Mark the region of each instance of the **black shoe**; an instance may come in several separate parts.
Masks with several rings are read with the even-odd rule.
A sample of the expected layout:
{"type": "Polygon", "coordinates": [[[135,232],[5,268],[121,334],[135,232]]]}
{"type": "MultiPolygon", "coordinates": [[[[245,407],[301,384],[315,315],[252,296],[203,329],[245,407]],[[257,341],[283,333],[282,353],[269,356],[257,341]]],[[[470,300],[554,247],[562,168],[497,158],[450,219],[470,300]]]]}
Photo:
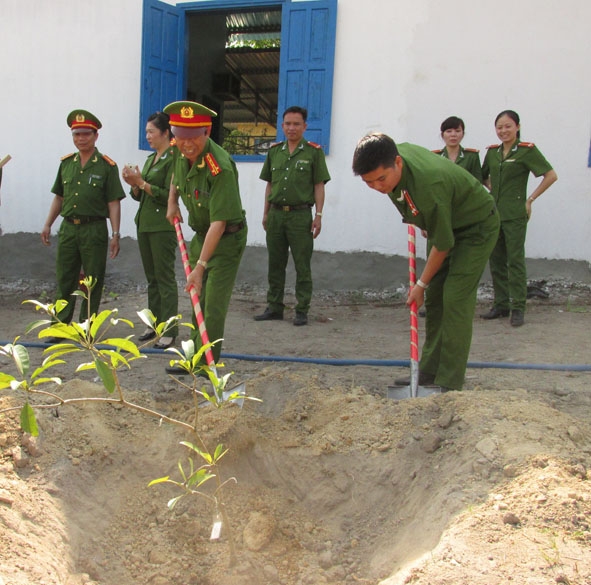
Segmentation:
{"type": "Polygon", "coordinates": [[[296,312],[296,314],[294,318],[293,323],[295,326],[300,326],[307,325],[308,321],[307,314],[300,312],[296,312]]]}
{"type": "Polygon", "coordinates": [[[43,342],[50,345],[62,343],[73,343],[72,340],[67,339],[59,337],[49,337],[44,339],[43,338],[43,342]]]}
{"type": "Polygon", "coordinates": [[[166,337],[161,337],[159,341],[152,347],[155,349],[165,349],[173,345],[175,341],[175,337],[169,336],[164,336],[166,337]]]}
{"type": "Polygon", "coordinates": [[[147,329],[138,337],[138,341],[142,341],[141,342],[150,340],[156,337],[156,332],[152,329],[147,329]]]}
{"type": "Polygon", "coordinates": [[[510,313],[509,309],[501,309],[496,307],[492,307],[488,312],[480,315],[480,318],[488,320],[496,319],[501,318],[508,317],[510,313]]]}
{"type": "Polygon", "coordinates": [[[254,320],[257,321],[280,320],[283,320],[283,313],[276,312],[272,311],[268,306],[263,313],[259,315],[254,316],[254,320]]]}
{"type": "Polygon", "coordinates": [[[510,322],[511,326],[516,327],[522,326],[524,323],[524,312],[520,310],[512,310],[511,315],[510,322]]]}
{"type": "MultiPolygon", "coordinates": [[[[418,383],[419,386],[430,386],[434,385],[435,377],[436,375],[424,372],[419,372],[418,383]]],[[[397,386],[409,386],[411,383],[410,377],[401,378],[395,379],[394,384],[397,386]]]]}
{"type": "Polygon", "coordinates": [[[184,376],[189,375],[189,372],[183,368],[176,366],[166,366],[165,369],[166,373],[168,374],[180,376],[184,376]]]}

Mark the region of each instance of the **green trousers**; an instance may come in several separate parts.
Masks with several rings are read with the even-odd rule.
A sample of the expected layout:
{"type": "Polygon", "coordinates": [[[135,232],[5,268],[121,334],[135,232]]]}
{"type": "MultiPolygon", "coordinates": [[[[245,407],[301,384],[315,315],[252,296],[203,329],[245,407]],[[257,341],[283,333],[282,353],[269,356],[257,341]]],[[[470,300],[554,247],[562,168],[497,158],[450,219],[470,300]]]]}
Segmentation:
{"type": "Polygon", "coordinates": [[[498,213],[496,211],[484,221],[454,233],[455,243],[440,269],[433,278],[426,293],[425,303],[426,309],[426,335],[419,366],[421,371],[435,376],[435,383],[450,388],[460,390],[463,385],[472,337],[472,330],[478,285],[487,261],[498,237],[499,221],[498,213]]]}
{"type": "Polygon", "coordinates": [[[494,295],[494,306],[499,309],[513,309],[525,311],[527,294],[527,279],[525,257],[525,243],[527,228],[527,218],[501,221],[499,236],[490,258],[490,270],[493,281],[494,295]]]}
{"type": "MultiPolygon", "coordinates": [[[[137,232],[138,243],[143,266],[148,285],[148,307],[160,323],[178,314],[178,290],[175,272],[175,264],[177,245],[176,233],[172,231],[160,231],[156,232],[137,232]]],[[[176,337],[178,333],[178,325],[166,331],[166,335],[176,337]]]]}
{"type": "Polygon", "coordinates": [[[266,227],[266,240],[268,255],[268,285],[267,302],[269,307],[273,312],[282,313],[284,309],[284,293],[286,277],[286,270],[290,248],[293,259],[296,275],[295,293],[296,299],[295,311],[307,314],[310,306],[313,287],[311,265],[311,261],[313,250],[313,236],[311,232],[312,218],[310,209],[295,210],[287,212],[271,208],[268,213],[266,227]]]}
{"type": "MultiPolygon", "coordinates": [[[[214,362],[219,362],[224,334],[225,322],[236,277],[241,259],[246,246],[247,236],[247,227],[235,233],[223,235],[213,255],[208,262],[208,267],[204,274],[202,291],[199,299],[204,318],[206,328],[210,342],[221,340],[212,347],[214,362]]],[[[200,255],[204,240],[202,236],[196,234],[191,241],[189,254],[190,264],[194,267],[200,255]]],[[[202,346],[201,337],[197,328],[190,334],[197,348],[202,346]]],[[[194,316],[193,321],[196,326],[196,320],[194,316]]],[[[203,363],[207,363],[204,358],[203,363]]]]}
{"type": "MultiPolygon", "coordinates": [[[[58,315],[59,320],[66,323],[70,323],[74,313],[76,297],[71,294],[78,289],[81,269],[84,271],[85,276],[93,276],[97,283],[91,293],[90,304],[90,314],[98,314],[103,289],[108,249],[108,230],[106,221],[99,221],[81,225],[75,225],[63,220],[58,233],[58,243],[56,259],[56,269],[57,287],[56,298],[65,300],[69,303],[58,315]]],[[[79,318],[80,322],[84,321],[89,317],[87,300],[82,301],[79,318]]]]}

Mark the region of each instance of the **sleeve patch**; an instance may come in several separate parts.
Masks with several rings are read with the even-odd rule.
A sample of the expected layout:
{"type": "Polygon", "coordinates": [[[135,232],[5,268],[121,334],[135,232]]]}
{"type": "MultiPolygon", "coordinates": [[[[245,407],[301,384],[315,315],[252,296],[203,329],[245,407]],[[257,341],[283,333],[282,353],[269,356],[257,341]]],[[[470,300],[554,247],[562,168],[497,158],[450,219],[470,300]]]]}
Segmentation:
{"type": "Polygon", "coordinates": [[[208,166],[212,175],[216,176],[221,173],[221,169],[213,155],[210,153],[205,154],[205,159],[208,166]]]}
{"type": "Polygon", "coordinates": [[[109,156],[103,154],[102,157],[108,164],[112,166],[116,166],[115,160],[114,162],[109,156]]]}

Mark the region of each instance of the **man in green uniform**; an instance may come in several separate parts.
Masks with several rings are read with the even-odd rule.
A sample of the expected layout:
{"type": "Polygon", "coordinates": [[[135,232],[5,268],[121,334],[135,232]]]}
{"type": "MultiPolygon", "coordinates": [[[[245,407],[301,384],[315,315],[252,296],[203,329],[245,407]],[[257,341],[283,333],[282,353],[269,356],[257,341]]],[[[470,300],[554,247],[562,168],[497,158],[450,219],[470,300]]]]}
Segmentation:
{"type": "Polygon", "coordinates": [[[296,274],[295,292],[297,301],[294,325],[306,325],[313,289],[311,266],[311,259],[313,251],[313,241],[320,233],[325,194],[325,185],[330,179],[323,151],[319,145],[306,141],[303,137],[306,128],[307,110],[294,105],[284,112],[282,127],[287,139],[271,147],[259,177],[266,182],[263,226],[266,231],[266,239],[268,254],[268,280],[267,307],[262,314],[255,316],[255,320],[260,321],[283,319],[284,305],[283,301],[288,257],[291,248],[296,274]],[[313,219],[311,209],[315,205],[315,215],[313,219]]]}
{"type": "MultiPolygon", "coordinates": [[[[472,336],[472,327],[478,283],[498,235],[499,219],[492,197],[476,179],[459,167],[421,147],[409,144],[396,145],[390,137],[377,133],[366,136],[359,141],[353,157],[353,171],[371,188],[386,194],[401,213],[404,223],[411,223],[426,231],[432,246],[421,275],[408,294],[407,304],[417,303],[418,308],[425,302],[427,307],[426,338],[420,362],[419,385],[436,384],[444,391],[462,389],[472,336]]],[[[409,379],[396,380],[399,385],[409,385],[409,379]]]]}
{"type": "MultiPolygon", "coordinates": [[[[182,219],[178,201],[180,195],[188,213],[188,223],[195,233],[189,248],[189,260],[193,269],[187,281],[187,291],[193,286],[198,294],[209,338],[212,342],[223,338],[226,317],[237,272],[247,242],[247,227],[239,190],[238,173],[235,163],[228,153],[210,139],[212,116],[218,116],[215,112],[198,103],[187,101],[170,103],[163,110],[170,115],[170,124],[180,153],[175,162],[168,203],[167,219],[174,224],[174,218],[182,219]]],[[[212,349],[214,360],[219,361],[222,343],[216,343],[212,349]]],[[[199,333],[196,328],[192,335],[196,348],[202,345],[199,333]]],[[[167,368],[167,372],[181,375],[187,373],[181,368],[167,368]]]]}
{"type": "Polygon", "coordinates": [[[60,321],[68,323],[72,320],[76,298],[70,295],[78,288],[81,267],[86,276],[93,276],[97,284],[91,292],[90,309],[86,301],[81,302],[80,321],[86,320],[90,314],[98,313],[106,268],[107,252],[113,260],[119,253],[120,225],[120,200],[125,197],[116,163],[108,157],[100,153],[95,145],[98,138],[98,130],[103,126],[97,117],[85,110],[74,110],[67,117],[67,124],[72,129],[73,141],[78,151],[63,157],[52,190],[54,196],[47,219],[41,233],[42,244],[49,246],[51,227],[59,214],[63,218],[58,234],[58,245],[56,261],[57,290],[56,298],[68,301],[68,305],[58,315],[60,321]],[[106,218],[110,220],[112,235],[109,241],[106,218]]]}

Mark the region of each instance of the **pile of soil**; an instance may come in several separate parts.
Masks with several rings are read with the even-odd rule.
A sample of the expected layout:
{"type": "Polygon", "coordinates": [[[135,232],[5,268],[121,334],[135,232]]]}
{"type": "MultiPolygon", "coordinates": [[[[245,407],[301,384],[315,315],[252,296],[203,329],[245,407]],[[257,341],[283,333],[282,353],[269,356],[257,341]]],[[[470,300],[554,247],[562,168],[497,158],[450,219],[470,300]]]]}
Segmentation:
{"type": "MultiPolygon", "coordinates": [[[[196,440],[189,432],[115,403],[86,403],[36,410],[41,434],[34,439],[19,431],[18,409],[0,415],[0,585],[114,585],[183,583],[187,585],[488,584],[591,584],[591,375],[589,371],[544,369],[544,364],[589,364],[588,334],[591,324],[591,293],[568,294],[530,301],[524,327],[512,329],[506,319],[488,323],[476,318],[471,362],[497,366],[469,368],[464,391],[396,401],[386,396],[394,378],[408,371],[402,365],[408,358],[408,312],[401,299],[343,295],[317,295],[307,327],[292,327],[290,311],[283,322],[256,323],[251,318],[265,307],[261,291],[237,290],[226,328],[224,369],[219,373],[235,372],[231,380],[244,383],[248,395],[260,399],[222,409],[198,408],[198,430],[210,450],[221,442],[228,451],[221,464],[221,477],[228,482],[223,492],[228,519],[218,540],[210,540],[216,512],[210,500],[201,496],[184,497],[171,512],[166,503],[181,493],[169,483],[148,487],[149,481],[166,475],[180,481],[179,460],[187,470],[190,451],[179,442],[196,440]],[[401,361],[399,366],[363,365],[363,360],[401,361]],[[231,563],[230,537],[236,548],[235,563],[231,563]]],[[[154,352],[119,375],[127,400],[182,421],[194,420],[192,393],[163,372],[172,355],[154,352]]],[[[15,294],[0,298],[1,341],[22,335],[35,366],[44,358],[35,333],[21,334],[38,315],[15,294]]],[[[78,364],[88,359],[74,354],[54,371],[65,383],[51,390],[66,398],[107,396],[94,371],[75,371],[78,364]]],[[[135,312],[145,307],[145,293],[115,294],[102,305],[141,326],[135,312]]],[[[0,410],[22,405],[22,395],[6,389],[0,396],[0,410]]],[[[0,371],[14,373],[13,365],[0,357],[0,371]]],[[[136,332],[120,322],[115,329],[121,336],[136,332]]],[[[189,320],[188,298],[180,309],[189,320]]],[[[177,346],[189,335],[183,327],[177,346]]],[[[211,496],[213,481],[202,489],[211,496]]]]}

